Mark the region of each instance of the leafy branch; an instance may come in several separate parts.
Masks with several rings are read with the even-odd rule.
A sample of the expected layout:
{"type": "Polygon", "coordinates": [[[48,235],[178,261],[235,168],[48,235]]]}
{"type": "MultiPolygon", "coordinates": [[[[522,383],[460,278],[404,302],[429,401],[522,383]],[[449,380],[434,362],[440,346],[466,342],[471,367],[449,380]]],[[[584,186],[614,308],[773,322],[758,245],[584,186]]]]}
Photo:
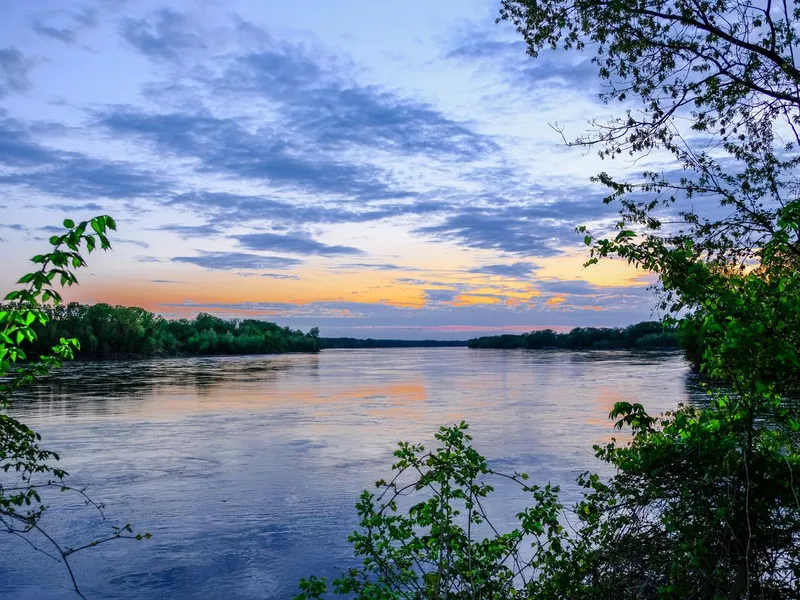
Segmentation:
{"type": "Polygon", "coordinates": [[[46,327],[49,321],[48,307],[60,304],[63,299],[58,288],[69,287],[78,283],[75,270],[88,266],[80,252],[84,249],[90,254],[97,250],[110,250],[108,232],[117,230],[115,221],[110,216],[101,216],[77,224],[70,219],[64,220],[65,234],[50,237],[52,251],[31,258],[37,268],[19,279],[18,284],[22,287],[7,294],[0,316],[0,476],[0,532],[23,539],[37,550],[54,559],[64,563],[77,594],[83,598],[68,558],[74,553],[115,539],[130,538],[138,539],[149,538],[149,534],[134,534],[130,524],[112,528],[112,534],[74,547],[64,547],[39,524],[46,508],[40,492],[49,488],[77,494],[104,519],[103,506],[90,498],[83,489],[75,488],[64,483],[68,472],[53,465],[59,458],[58,454],[40,447],[41,435],[9,414],[15,393],[34,384],[72,358],[81,345],[76,339],[60,338],[48,354],[31,355],[27,348],[37,341],[37,327],[46,327]],[[30,537],[33,532],[43,536],[54,549],[56,554],[49,553],[35,545],[30,537]]]}

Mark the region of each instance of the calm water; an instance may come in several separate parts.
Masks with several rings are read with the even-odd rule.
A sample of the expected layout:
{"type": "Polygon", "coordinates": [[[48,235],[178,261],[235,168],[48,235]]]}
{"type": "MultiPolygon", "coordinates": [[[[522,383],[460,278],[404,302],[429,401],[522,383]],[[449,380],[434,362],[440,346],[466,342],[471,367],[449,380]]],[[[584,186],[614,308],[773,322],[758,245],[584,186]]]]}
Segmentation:
{"type": "MultiPolygon", "coordinates": [[[[155,537],[145,542],[119,541],[73,555],[73,564],[84,593],[90,598],[270,599],[292,597],[299,577],[314,573],[332,576],[353,562],[345,537],[358,523],[353,506],[360,491],[387,474],[396,440],[428,441],[438,425],[468,420],[475,444],[498,469],[527,471],[533,480],[562,484],[567,500],[576,498],[575,476],[586,469],[602,470],[590,447],[614,435],[606,415],[617,400],[640,401],[653,413],[701,397],[680,355],[670,353],[477,351],[464,348],[430,349],[328,350],[319,355],[206,358],[76,365],[17,404],[14,413],[43,434],[47,447],[58,451],[74,485],[88,487],[93,498],[106,503],[109,523],[121,524],[127,520],[155,537]]],[[[74,598],[63,567],[8,536],[0,536],[0,599],[74,598]]],[[[68,546],[87,541],[108,530],[90,509],[57,495],[44,525],[68,546]]],[[[500,517],[513,514],[522,499],[501,489],[492,504],[500,517]]]]}

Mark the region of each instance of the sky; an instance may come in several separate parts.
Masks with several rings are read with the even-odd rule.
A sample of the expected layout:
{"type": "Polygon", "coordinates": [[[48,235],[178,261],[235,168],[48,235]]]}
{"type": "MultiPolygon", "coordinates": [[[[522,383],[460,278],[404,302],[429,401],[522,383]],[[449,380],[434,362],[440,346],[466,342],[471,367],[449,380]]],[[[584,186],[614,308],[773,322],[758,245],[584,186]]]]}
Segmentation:
{"type": "Polygon", "coordinates": [[[584,269],[587,251],[574,227],[583,224],[600,233],[615,223],[616,207],[603,204],[604,190],[589,179],[600,172],[640,172],[646,164],[607,164],[587,150],[565,146],[558,128],[571,138],[586,132],[590,119],[606,119],[620,109],[600,102],[597,71],[585,55],[556,51],[530,59],[521,40],[508,24],[496,24],[497,2],[483,0],[411,0],[389,3],[361,0],[136,2],[120,0],[0,2],[0,278],[8,290],[67,217],[77,220],[111,214],[119,224],[111,252],[93,254],[66,299],[141,306],[169,317],[192,316],[201,311],[228,317],[262,318],[305,330],[317,325],[324,336],[456,339],[550,327],[561,331],[577,326],[622,326],[654,317],[653,277],[614,260],[584,269]]]}

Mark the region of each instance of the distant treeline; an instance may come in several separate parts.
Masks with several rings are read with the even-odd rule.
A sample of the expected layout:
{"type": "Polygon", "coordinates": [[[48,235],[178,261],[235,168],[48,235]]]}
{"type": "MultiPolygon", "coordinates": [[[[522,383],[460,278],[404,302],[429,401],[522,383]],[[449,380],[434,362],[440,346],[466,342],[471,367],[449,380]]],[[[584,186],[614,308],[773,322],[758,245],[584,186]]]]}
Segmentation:
{"type": "MultiPolygon", "coordinates": [[[[320,338],[318,328],[313,328],[307,333],[257,319],[227,320],[202,312],[192,319],[167,319],[141,308],[102,304],[86,305],[74,302],[47,309],[52,319],[45,327],[38,327],[38,339],[31,351],[43,355],[62,338],[77,338],[82,346],[76,358],[101,359],[169,356],[311,352],[336,348],[379,348],[456,347],[513,349],[517,348],[536,349],[556,348],[567,349],[650,349],[679,347],[677,329],[666,329],[660,322],[643,322],[624,328],[576,328],[564,334],[549,330],[536,331],[520,335],[502,335],[476,338],[468,341],[448,340],[359,339],[350,337],[320,338]]],[[[681,342],[690,361],[702,352],[701,343],[685,333],[681,342]]]]}
{"type": "Polygon", "coordinates": [[[225,320],[203,312],[193,319],[166,319],[141,308],[103,304],[85,305],[76,302],[49,308],[51,320],[47,325],[38,329],[38,338],[32,350],[43,355],[62,338],[77,338],[82,346],[77,358],[96,359],[193,355],[282,353],[287,352],[318,352],[320,348],[317,328],[312,329],[308,334],[269,322],[254,319],[225,320]]]}
{"type": "Polygon", "coordinates": [[[403,348],[426,347],[463,347],[467,346],[468,342],[464,340],[449,341],[437,340],[409,340],[387,339],[362,339],[347,337],[340,337],[336,338],[320,338],[320,349],[348,348],[403,348]]]}
{"type": "Polygon", "coordinates": [[[568,333],[558,333],[552,330],[534,331],[526,334],[516,335],[511,334],[476,338],[468,341],[469,348],[526,349],[663,349],[679,347],[678,332],[674,329],[666,329],[661,322],[643,322],[623,328],[574,328],[568,333]]]}

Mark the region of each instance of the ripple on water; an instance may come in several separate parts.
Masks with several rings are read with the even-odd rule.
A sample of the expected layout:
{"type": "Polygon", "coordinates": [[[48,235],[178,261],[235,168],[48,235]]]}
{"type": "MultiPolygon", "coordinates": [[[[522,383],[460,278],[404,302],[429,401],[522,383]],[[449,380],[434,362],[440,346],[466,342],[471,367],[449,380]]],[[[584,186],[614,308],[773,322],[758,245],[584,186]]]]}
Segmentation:
{"type": "MultiPolygon", "coordinates": [[[[533,480],[563,485],[567,502],[576,497],[575,475],[587,469],[600,468],[590,447],[614,434],[606,416],[615,401],[640,401],[654,413],[702,396],[682,359],[675,353],[475,351],[463,348],[338,350],[309,355],[177,359],[73,365],[17,402],[15,414],[42,432],[47,447],[59,450],[75,484],[88,487],[93,497],[106,503],[110,523],[130,522],[155,536],[147,542],[109,544],[75,555],[74,566],[85,591],[90,598],[208,598],[257,599],[290,597],[299,578],[313,573],[331,576],[353,563],[346,538],[358,523],[353,507],[361,490],[387,474],[397,440],[429,442],[438,425],[469,420],[475,444],[498,470],[528,472],[533,480]]],[[[5,541],[0,556],[0,598],[26,600],[72,598],[64,570],[22,544],[5,541]]],[[[108,529],[90,510],[58,495],[46,524],[61,540],[87,540],[108,529]]],[[[501,485],[491,505],[501,523],[508,523],[525,499],[501,485]]]]}

